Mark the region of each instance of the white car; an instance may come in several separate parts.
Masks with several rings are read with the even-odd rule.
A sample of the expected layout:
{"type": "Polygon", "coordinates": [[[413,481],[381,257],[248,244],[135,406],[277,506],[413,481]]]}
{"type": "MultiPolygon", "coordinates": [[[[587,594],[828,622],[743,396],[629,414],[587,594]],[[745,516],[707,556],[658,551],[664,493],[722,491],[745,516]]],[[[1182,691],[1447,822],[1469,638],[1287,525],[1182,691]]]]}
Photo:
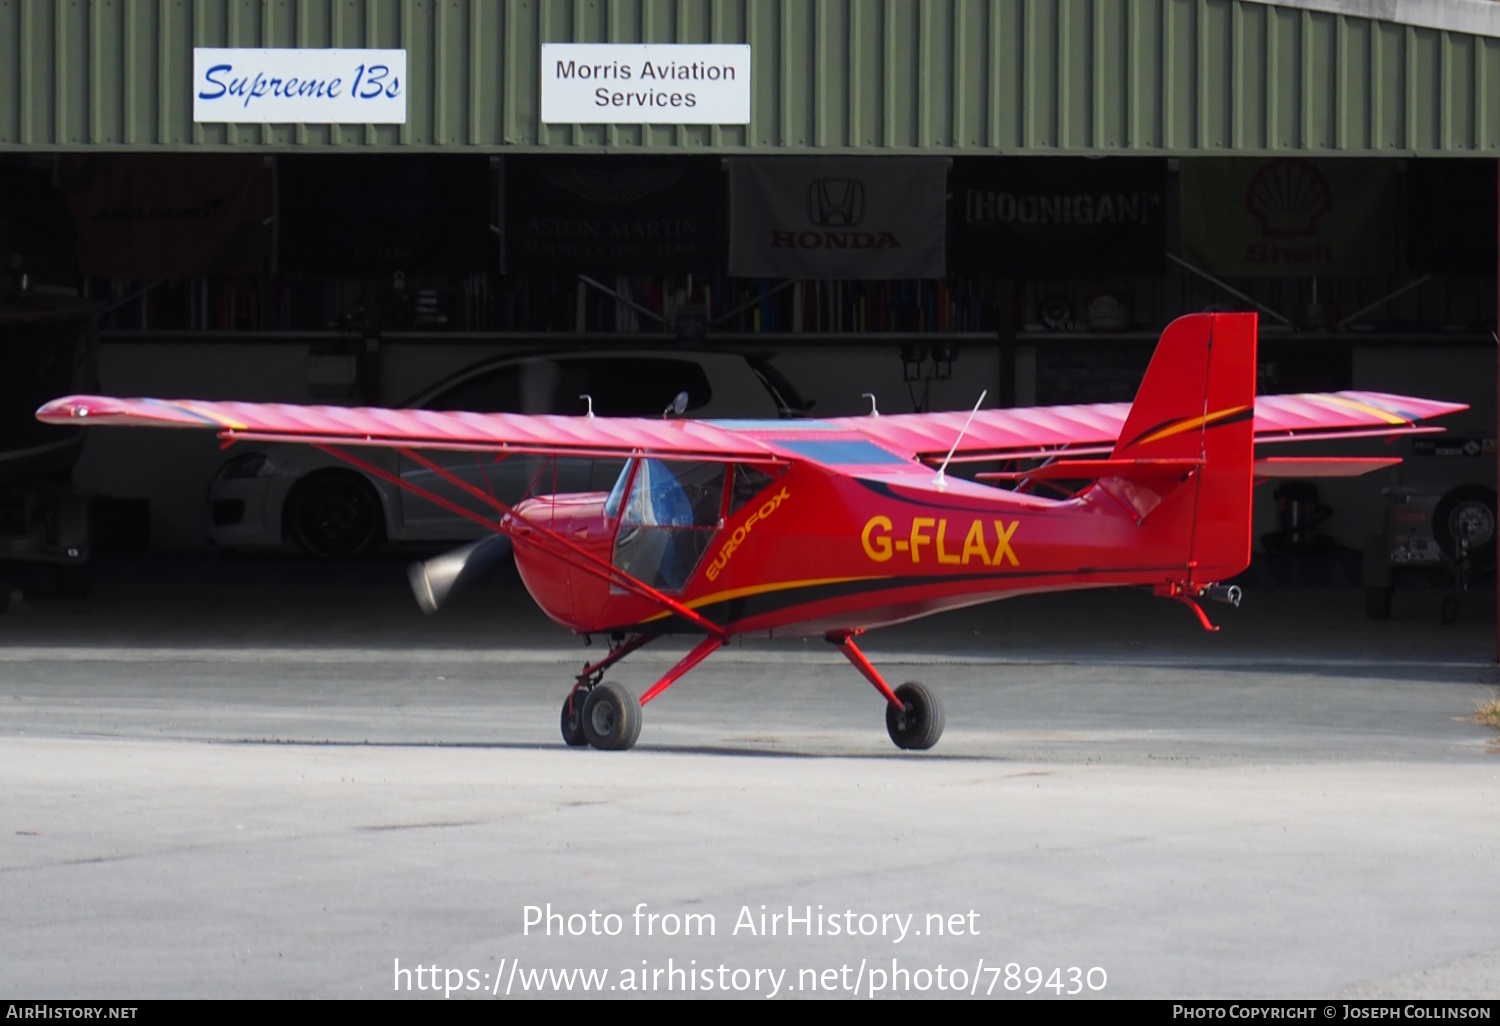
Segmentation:
{"type": "MultiPolygon", "coordinates": [[[[768,363],[732,353],[595,351],[496,358],[462,371],[403,404],[404,408],[583,415],[589,395],[596,415],[660,417],[679,392],[688,394],[687,416],[698,418],[781,418],[801,415],[806,407],[768,363]]],[[[209,539],[225,548],[275,547],[289,540],[310,556],[323,559],[349,559],[366,552],[383,541],[463,541],[481,536],[484,530],[471,521],[307,446],[275,444],[239,451],[220,468],[209,489],[209,539]]],[[[430,452],[422,455],[510,505],[529,494],[608,490],[624,461],[612,459],[569,458],[549,463],[544,457],[511,456],[499,461],[483,454],[430,452]]],[[[387,449],[362,449],[360,458],[446,498],[482,509],[424,467],[387,449]]]]}

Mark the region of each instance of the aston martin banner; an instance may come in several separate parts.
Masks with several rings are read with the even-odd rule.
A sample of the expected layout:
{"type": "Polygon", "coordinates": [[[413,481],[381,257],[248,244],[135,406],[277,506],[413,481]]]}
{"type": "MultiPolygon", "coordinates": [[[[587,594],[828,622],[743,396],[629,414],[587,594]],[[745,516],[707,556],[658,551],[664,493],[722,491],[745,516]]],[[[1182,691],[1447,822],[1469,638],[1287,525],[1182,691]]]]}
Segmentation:
{"type": "Polygon", "coordinates": [[[61,179],[71,207],[77,235],[79,268],[87,276],[122,278],[182,278],[224,273],[253,273],[264,269],[264,170],[262,157],[222,154],[109,154],[64,157],[61,179]]]}
{"type": "Polygon", "coordinates": [[[602,157],[517,156],[505,159],[506,248],[508,269],[513,272],[554,273],[644,274],[707,271],[720,260],[722,177],[718,158],[613,156],[602,157]]]}
{"type": "Polygon", "coordinates": [[[730,162],[731,203],[730,272],[734,276],[806,279],[877,279],[934,278],[944,275],[946,162],[938,158],[737,158],[730,162]]]}
{"type": "Polygon", "coordinates": [[[1018,278],[1079,278],[1159,274],[1164,266],[1167,163],[1164,159],[1142,158],[956,158],[950,181],[950,262],[954,272],[1018,278]]]}
{"type": "Polygon", "coordinates": [[[1397,181],[1393,160],[1277,158],[1194,158],[1181,161],[1180,174],[1184,258],[1198,268],[1220,275],[1287,277],[1394,272],[1397,264],[1397,181]]]}

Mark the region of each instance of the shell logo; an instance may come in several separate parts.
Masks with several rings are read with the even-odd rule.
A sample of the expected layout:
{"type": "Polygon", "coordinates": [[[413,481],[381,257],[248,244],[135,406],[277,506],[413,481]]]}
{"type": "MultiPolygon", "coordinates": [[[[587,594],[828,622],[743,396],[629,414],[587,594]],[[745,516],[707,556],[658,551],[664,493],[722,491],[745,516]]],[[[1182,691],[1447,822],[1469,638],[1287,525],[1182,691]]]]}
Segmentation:
{"type": "Polygon", "coordinates": [[[1332,191],[1326,179],[1311,161],[1293,158],[1281,158],[1268,161],[1259,169],[1246,189],[1245,207],[1257,220],[1264,236],[1301,237],[1315,235],[1318,221],[1333,207],[1332,191]]]}

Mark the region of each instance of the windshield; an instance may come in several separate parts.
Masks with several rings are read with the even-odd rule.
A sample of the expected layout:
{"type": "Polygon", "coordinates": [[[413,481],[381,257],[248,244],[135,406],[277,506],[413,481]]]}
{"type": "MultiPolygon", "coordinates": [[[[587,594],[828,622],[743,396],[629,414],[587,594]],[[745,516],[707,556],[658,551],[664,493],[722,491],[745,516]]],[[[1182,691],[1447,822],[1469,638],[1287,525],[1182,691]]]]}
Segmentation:
{"type": "Polygon", "coordinates": [[[607,518],[613,519],[618,516],[620,508],[631,473],[637,461],[632,458],[624,464],[610,492],[605,504],[604,511],[607,518]]]}

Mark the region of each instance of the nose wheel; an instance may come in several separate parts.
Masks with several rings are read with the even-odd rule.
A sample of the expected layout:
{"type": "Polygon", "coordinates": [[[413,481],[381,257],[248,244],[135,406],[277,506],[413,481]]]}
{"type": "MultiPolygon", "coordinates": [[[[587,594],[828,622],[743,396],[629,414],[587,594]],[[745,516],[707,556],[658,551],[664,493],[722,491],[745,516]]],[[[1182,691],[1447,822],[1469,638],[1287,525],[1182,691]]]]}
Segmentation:
{"type": "Polygon", "coordinates": [[[603,681],[589,689],[575,688],[563,704],[560,720],[562,738],[569,747],[592,746],[601,750],[625,750],[633,747],[639,737],[643,719],[641,705],[634,694],[614,682],[603,681]]]}
{"type": "Polygon", "coordinates": [[[583,729],[583,709],[590,691],[580,688],[574,688],[568,695],[563,704],[560,723],[562,738],[569,747],[585,747],[589,745],[589,741],[583,729]]]}
{"type": "Polygon", "coordinates": [[[641,705],[635,695],[616,683],[605,681],[593,688],[583,704],[582,717],[582,729],[589,743],[600,750],[625,750],[633,747],[639,736],[642,723],[641,705]]]}

